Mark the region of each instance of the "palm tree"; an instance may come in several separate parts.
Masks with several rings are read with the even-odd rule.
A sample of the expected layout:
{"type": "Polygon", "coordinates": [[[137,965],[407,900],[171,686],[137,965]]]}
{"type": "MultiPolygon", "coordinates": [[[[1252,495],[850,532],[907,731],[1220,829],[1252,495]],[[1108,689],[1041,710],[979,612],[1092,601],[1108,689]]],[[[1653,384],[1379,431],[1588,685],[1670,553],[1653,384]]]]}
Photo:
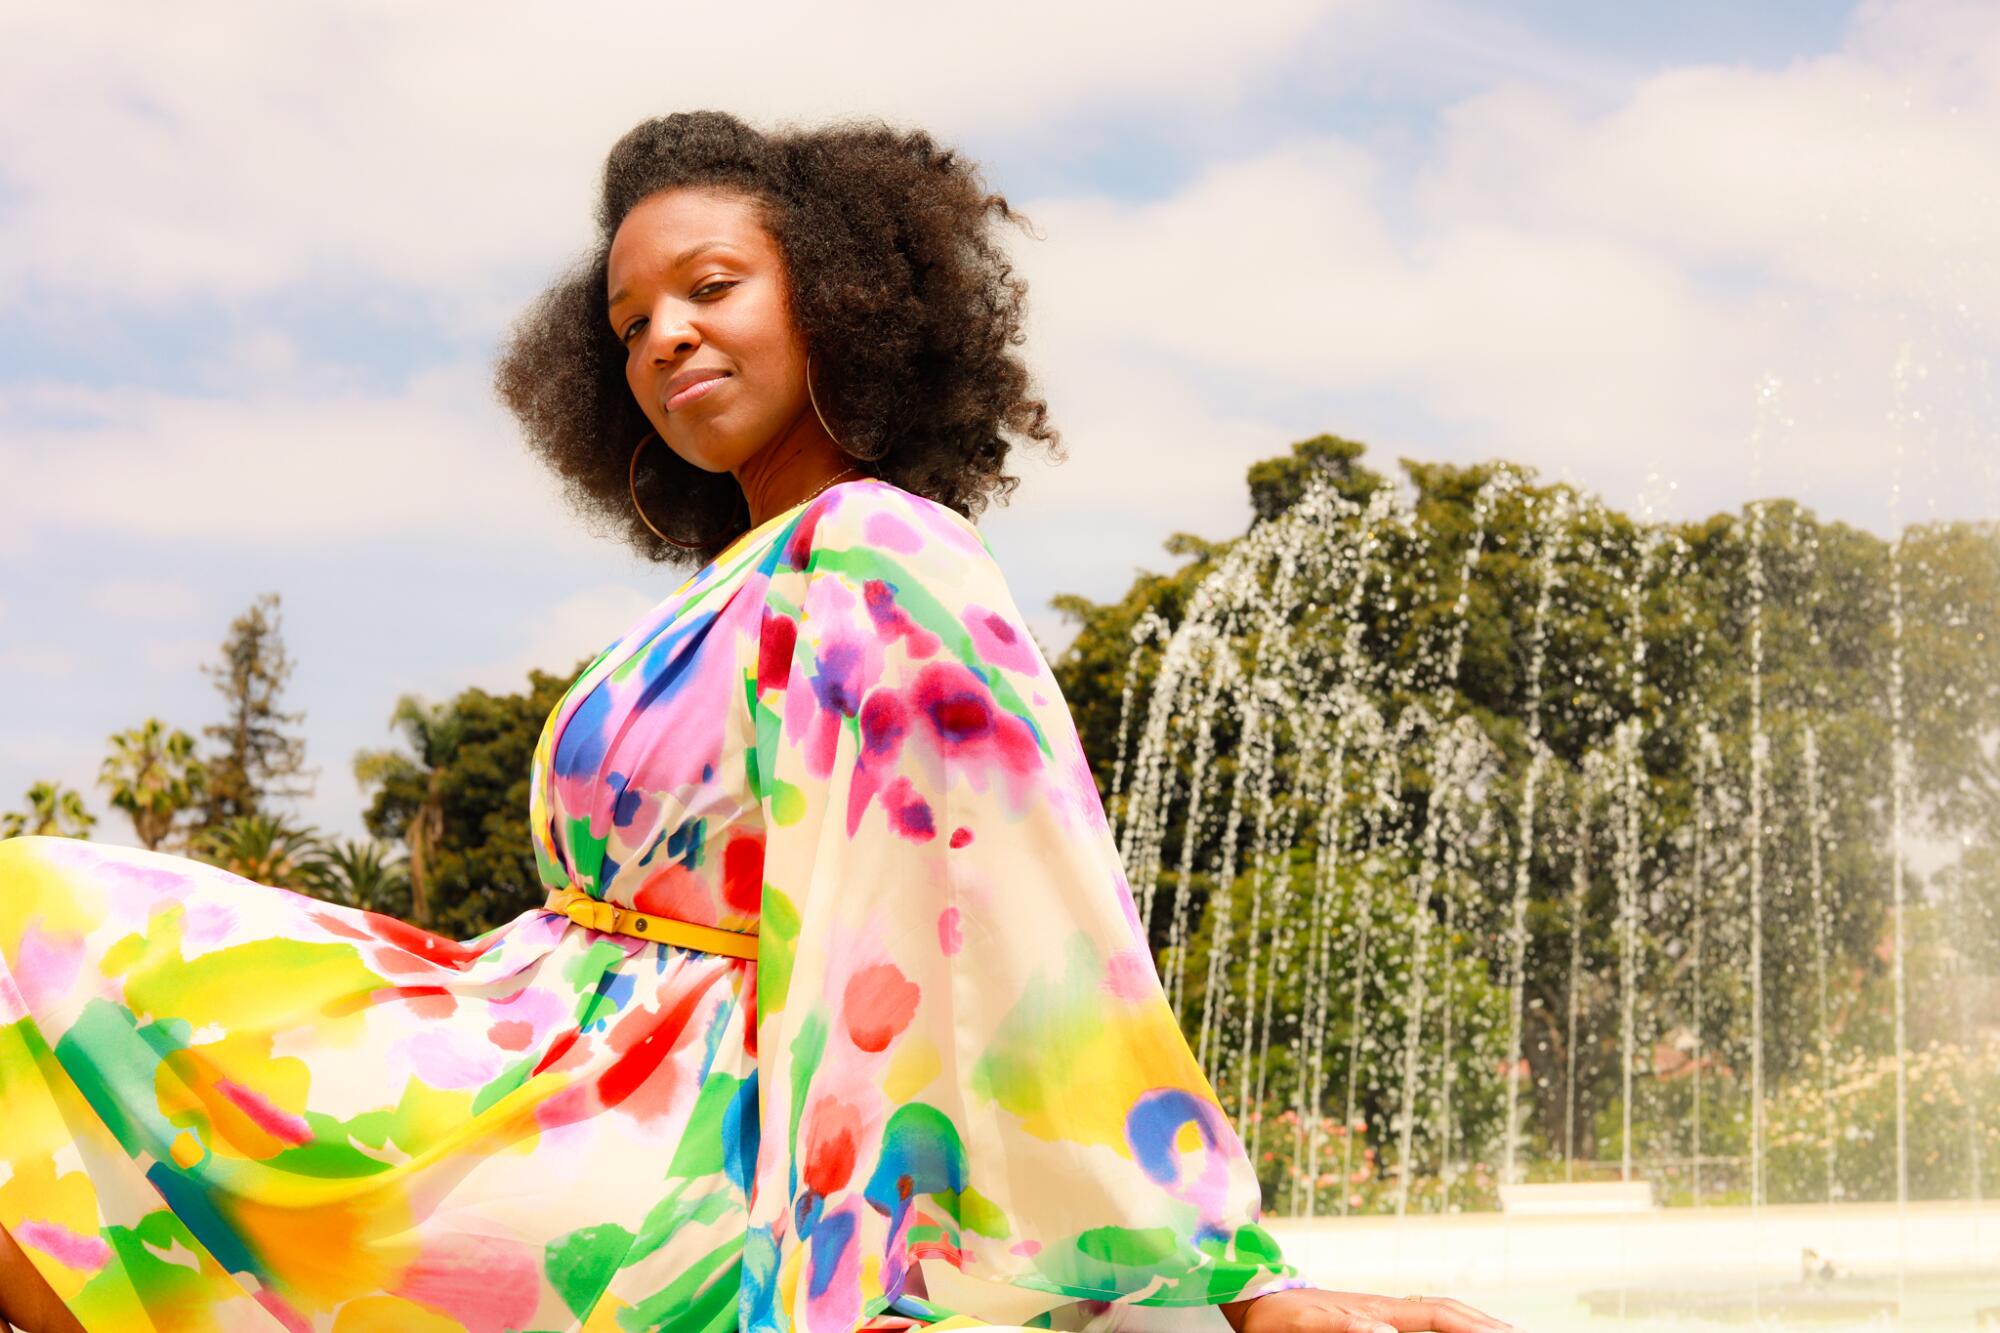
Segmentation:
{"type": "Polygon", "coordinates": [[[293,825],[282,818],[262,813],[236,816],[195,835],[191,842],[195,857],[260,884],[295,889],[317,884],[329,850],[315,828],[293,825]]]}
{"type": "Polygon", "coordinates": [[[179,729],[169,731],[158,718],[148,718],[140,727],[110,736],[111,751],[101,766],[98,783],[109,790],[111,806],[127,813],[143,846],[156,850],[169,834],[180,814],[200,801],[206,789],[207,769],[194,755],[195,741],[179,729]]]}
{"type": "Polygon", "coordinates": [[[374,840],[347,839],[329,847],[317,873],[313,887],[318,896],[349,906],[400,917],[409,911],[410,883],[405,863],[374,840]]]}
{"type": "Polygon", "coordinates": [[[85,808],[80,792],[56,782],[35,782],[26,793],[27,810],[20,812],[10,812],[0,815],[0,837],[31,835],[68,836],[86,840],[97,818],[85,808]]]}
{"type": "Polygon", "coordinates": [[[400,819],[402,836],[408,851],[408,870],[413,921],[426,929],[432,921],[431,879],[444,828],[443,777],[456,754],[466,732],[463,718],[451,702],[429,705],[412,694],[398,698],[389,726],[401,729],[410,753],[396,750],[363,751],[355,756],[354,773],[362,787],[383,786],[393,816],[400,819]]]}

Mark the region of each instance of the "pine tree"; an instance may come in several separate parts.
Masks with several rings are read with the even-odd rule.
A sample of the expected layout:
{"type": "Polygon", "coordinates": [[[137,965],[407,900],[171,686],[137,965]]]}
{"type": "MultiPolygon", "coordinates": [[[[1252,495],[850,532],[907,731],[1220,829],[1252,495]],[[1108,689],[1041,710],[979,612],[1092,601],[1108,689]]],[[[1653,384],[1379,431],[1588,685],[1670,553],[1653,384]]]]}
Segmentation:
{"type": "Polygon", "coordinates": [[[278,706],[279,696],[295,665],[285,652],[280,629],[279,594],[264,593],[232,623],[218,663],[202,667],[226,701],[224,720],[202,730],[218,746],[205,764],[209,778],[204,800],[204,826],[212,829],[236,817],[264,813],[269,801],[311,795],[313,772],[304,767],[304,739],[287,730],[303,720],[303,712],[283,712],[278,706]]]}

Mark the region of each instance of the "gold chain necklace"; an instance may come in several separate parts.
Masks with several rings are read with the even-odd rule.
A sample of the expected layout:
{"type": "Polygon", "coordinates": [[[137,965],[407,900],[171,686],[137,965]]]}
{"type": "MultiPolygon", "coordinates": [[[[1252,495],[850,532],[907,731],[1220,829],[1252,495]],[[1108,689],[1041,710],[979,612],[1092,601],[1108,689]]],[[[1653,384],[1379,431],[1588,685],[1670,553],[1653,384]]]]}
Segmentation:
{"type": "MultiPolygon", "coordinates": [[[[762,522],[767,524],[778,517],[795,509],[802,507],[844,477],[852,473],[864,476],[868,475],[851,466],[836,474],[820,487],[800,501],[777,512],[762,522]]],[[[753,524],[732,541],[739,541],[745,536],[763,526],[763,524],[753,524]]],[[[667,538],[670,542],[675,539],[667,538]]]]}
{"type": "Polygon", "coordinates": [[[850,465],[840,473],[836,474],[820,487],[803,499],[788,508],[797,508],[809,502],[838,481],[843,477],[851,473],[857,473],[858,469],[850,465]]]}

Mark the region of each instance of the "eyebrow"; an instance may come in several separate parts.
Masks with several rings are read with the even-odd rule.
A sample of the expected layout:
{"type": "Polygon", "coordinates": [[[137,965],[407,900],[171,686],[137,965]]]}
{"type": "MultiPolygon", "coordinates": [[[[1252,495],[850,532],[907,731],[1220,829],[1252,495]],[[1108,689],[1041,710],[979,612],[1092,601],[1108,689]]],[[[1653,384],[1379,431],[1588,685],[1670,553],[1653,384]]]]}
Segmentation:
{"type": "MultiPolygon", "coordinates": [[[[731,243],[723,239],[715,238],[695,243],[671,259],[669,268],[679,268],[710,249],[719,248],[731,248],[731,243]]],[[[629,293],[622,287],[608,298],[607,309],[615,306],[629,293]]]]}

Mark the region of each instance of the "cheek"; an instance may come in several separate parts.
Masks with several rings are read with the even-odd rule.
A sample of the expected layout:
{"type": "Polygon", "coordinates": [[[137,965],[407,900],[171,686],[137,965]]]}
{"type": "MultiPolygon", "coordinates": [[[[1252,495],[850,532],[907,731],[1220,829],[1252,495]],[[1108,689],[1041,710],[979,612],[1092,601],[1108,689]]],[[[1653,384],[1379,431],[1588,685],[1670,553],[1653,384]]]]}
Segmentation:
{"type": "Polygon", "coordinates": [[[783,300],[772,297],[747,306],[739,312],[743,318],[735,327],[739,341],[757,361],[767,380],[789,378],[800,373],[806,350],[795,329],[783,300]]]}

